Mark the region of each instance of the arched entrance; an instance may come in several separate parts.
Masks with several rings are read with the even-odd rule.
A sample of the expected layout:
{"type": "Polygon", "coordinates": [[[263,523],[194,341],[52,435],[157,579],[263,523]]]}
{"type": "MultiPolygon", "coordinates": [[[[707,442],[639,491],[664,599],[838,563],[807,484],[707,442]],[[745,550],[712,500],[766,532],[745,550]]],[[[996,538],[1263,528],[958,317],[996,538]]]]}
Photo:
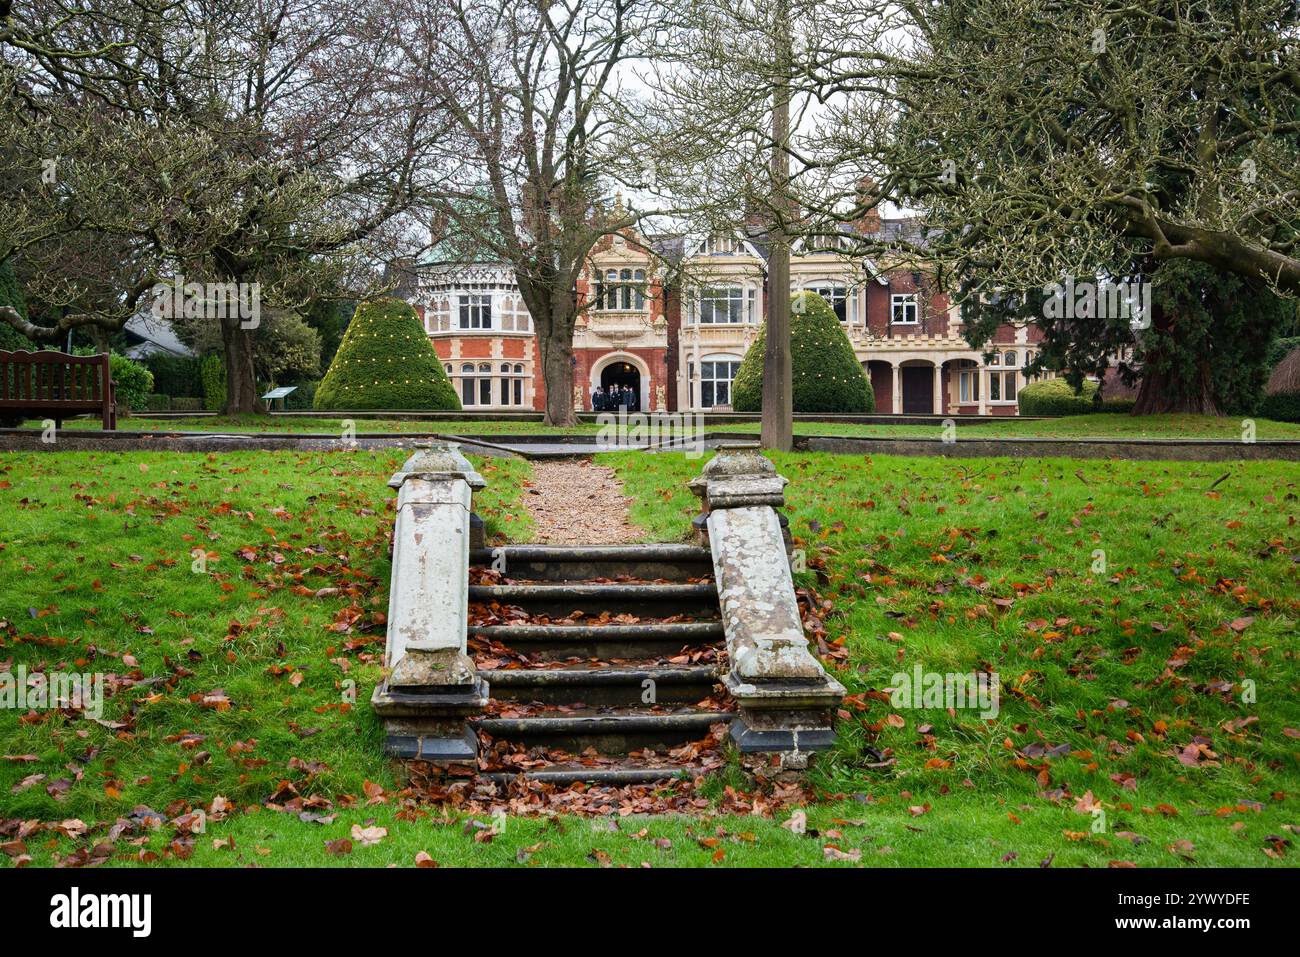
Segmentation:
{"type": "Polygon", "coordinates": [[[641,410],[642,393],[641,382],[641,374],[638,368],[627,361],[614,361],[605,366],[600,375],[600,384],[607,393],[612,389],[631,389],[632,400],[629,404],[629,411],[641,410]]]}

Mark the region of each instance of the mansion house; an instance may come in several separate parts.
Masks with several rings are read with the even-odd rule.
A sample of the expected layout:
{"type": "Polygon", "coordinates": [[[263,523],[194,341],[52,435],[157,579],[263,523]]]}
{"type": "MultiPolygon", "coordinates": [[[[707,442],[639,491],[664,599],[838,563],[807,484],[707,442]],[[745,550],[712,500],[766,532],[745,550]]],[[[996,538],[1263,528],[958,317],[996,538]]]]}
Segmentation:
{"type": "MultiPolygon", "coordinates": [[[[629,386],[639,395],[641,411],[730,411],[732,381],[767,312],[767,249],[761,232],[741,228],[732,236],[647,238],[629,230],[602,238],[576,288],[580,309],[574,339],[575,407],[589,411],[594,389],[629,386]]],[[[848,256],[842,235],[793,247],[790,291],[813,290],[829,301],[873,387],[878,414],[1012,415],[1041,331],[1031,324],[1002,325],[984,349],[973,349],[963,338],[959,310],[919,272],[848,256]]],[[[442,263],[431,257],[417,263],[404,294],[415,307],[466,410],[544,410],[545,390],[532,323],[509,266],[496,262],[442,263]]],[[[887,239],[908,237],[916,220],[871,218],[859,228],[887,239]]]]}

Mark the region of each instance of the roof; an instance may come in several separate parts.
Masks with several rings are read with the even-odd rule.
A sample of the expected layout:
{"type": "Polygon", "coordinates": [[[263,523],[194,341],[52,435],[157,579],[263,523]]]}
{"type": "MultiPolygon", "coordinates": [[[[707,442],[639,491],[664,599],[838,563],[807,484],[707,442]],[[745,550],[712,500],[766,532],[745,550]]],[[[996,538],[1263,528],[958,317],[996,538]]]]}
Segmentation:
{"type": "Polygon", "coordinates": [[[124,327],[129,336],[140,341],[133,342],[124,352],[129,358],[138,358],[159,353],[165,353],[177,356],[192,357],[196,353],[180,340],[170,322],[166,319],[153,314],[152,308],[142,308],[129,318],[124,327]]]}

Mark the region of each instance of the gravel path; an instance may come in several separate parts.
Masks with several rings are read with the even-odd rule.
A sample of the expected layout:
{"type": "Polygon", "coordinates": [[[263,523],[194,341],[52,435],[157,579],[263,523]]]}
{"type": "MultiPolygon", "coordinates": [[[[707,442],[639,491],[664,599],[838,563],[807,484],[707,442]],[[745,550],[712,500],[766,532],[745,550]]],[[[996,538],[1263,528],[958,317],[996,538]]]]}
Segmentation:
{"type": "Polygon", "coordinates": [[[581,459],[532,462],[532,479],[525,482],[526,492],[523,498],[534,521],[536,532],[534,541],[540,544],[614,544],[632,542],[644,534],[643,530],[631,523],[628,516],[629,498],[625,496],[613,470],[581,459]]]}

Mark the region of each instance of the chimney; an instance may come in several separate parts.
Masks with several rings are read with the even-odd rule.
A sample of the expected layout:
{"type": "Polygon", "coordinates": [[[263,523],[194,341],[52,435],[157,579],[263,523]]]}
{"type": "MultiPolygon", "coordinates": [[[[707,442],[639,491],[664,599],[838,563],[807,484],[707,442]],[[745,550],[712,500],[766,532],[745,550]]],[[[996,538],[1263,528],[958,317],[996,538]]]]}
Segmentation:
{"type": "Polygon", "coordinates": [[[879,210],[876,205],[880,200],[878,185],[872,177],[864,176],[859,180],[857,192],[857,208],[862,211],[855,224],[860,233],[864,235],[872,235],[880,232],[881,225],[879,210]]]}

